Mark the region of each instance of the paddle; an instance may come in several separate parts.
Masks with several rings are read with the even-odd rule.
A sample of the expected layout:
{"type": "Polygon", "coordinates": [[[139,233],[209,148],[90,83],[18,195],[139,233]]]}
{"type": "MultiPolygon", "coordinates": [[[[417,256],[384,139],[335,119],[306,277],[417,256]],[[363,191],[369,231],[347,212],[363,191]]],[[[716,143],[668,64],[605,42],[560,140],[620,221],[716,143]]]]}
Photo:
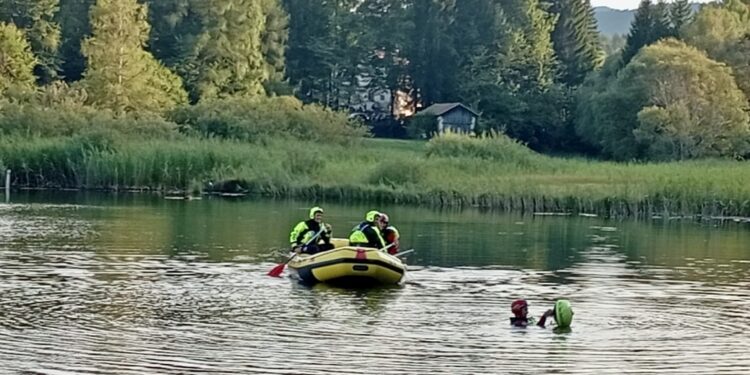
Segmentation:
{"type": "MultiPolygon", "coordinates": [[[[269,271],[268,275],[272,277],[279,277],[284,270],[287,264],[296,257],[299,253],[295,252],[292,256],[283,263],[279,264],[269,271]]],[[[316,233],[303,247],[307,246],[315,240],[325,229],[325,227],[322,227],[319,232],[316,233]]]]}
{"type": "Polygon", "coordinates": [[[385,252],[386,250],[395,245],[395,241],[394,243],[391,243],[391,244],[384,247],[378,250],[379,251],[385,252]]]}
{"type": "Polygon", "coordinates": [[[406,250],[392,255],[397,256],[401,256],[415,251],[416,250],[412,248],[413,249],[406,250]]]}

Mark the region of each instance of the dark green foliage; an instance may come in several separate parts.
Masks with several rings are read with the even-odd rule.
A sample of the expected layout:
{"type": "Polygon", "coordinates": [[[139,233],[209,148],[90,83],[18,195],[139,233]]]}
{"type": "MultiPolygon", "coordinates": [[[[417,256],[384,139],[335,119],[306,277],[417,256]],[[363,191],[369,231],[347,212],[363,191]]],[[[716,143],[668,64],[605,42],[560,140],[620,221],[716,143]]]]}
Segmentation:
{"type": "Polygon", "coordinates": [[[449,28],[454,27],[456,0],[415,0],[412,10],[412,17],[414,25],[412,37],[412,48],[408,58],[412,61],[410,75],[419,92],[419,96],[424,105],[428,106],[436,102],[452,101],[456,99],[457,89],[455,80],[457,71],[457,53],[455,49],[456,43],[448,32],[449,28]]]}
{"type": "Polygon", "coordinates": [[[60,0],[59,10],[56,15],[55,21],[60,24],[61,30],[61,42],[59,51],[60,61],[60,77],[68,82],[72,82],[81,79],[86,66],[85,59],[81,51],[81,46],[84,39],[90,36],[91,28],[89,14],[91,8],[96,0],[60,0]]]}
{"type": "Polygon", "coordinates": [[[434,116],[418,115],[412,117],[409,119],[406,127],[408,136],[415,139],[430,138],[437,130],[437,124],[434,116]]]}
{"type": "Polygon", "coordinates": [[[291,85],[295,87],[297,96],[305,102],[316,102],[332,108],[339,108],[347,98],[341,92],[344,82],[352,82],[360,53],[358,37],[362,33],[357,14],[352,12],[354,0],[346,0],[331,2],[317,2],[305,0],[284,0],[285,8],[290,17],[289,44],[286,55],[288,77],[291,85]]]}
{"type": "Polygon", "coordinates": [[[622,66],[626,65],[639,51],[643,47],[647,46],[663,38],[672,37],[678,37],[680,29],[690,21],[692,14],[691,6],[686,1],[682,0],[669,4],[662,0],[654,3],[650,0],[642,0],[637,11],[629,33],[625,47],[622,54],[622,66]]]}
{"type": "Polygon", "coordinates": [[[748,120],[746,99],[733,80],[729,69],[710,59],[703,53],[678,41],[668,39],[643,49],[629,65],[612,78],[592,79],[583,90],[579,106],[578,133],[593,145],[599,147],[604,154],[620,160],[638,159],[663,160],[679,160],[704,157],[734,157],[746,153],[750,132],[748,120]]]}
{"type": "Polygon", "coordinates": [[[152,26],[149,41],[148,48],[151,53],[166,65],[176,71],[180,71],[183,78],[185,78],[184,71],[189,68],[184,65],[193,51],[198,38],[203,30],[203,23],[201,17],[196,13],[196,9],[192,5],[192,0],[152,0],[147,1],[149,12],[149,22],[152,26]]]}
{"type": "Polygon", "coordinates": [[[558,19],[552,37],[556,56],[560,64],[560,70],[561,74],[560,81],[571,86],[579,85],[588,73],[592,71],[603,63],[603,52],[600,46],[596,20],[589,0],[554,0],[552,4],[551,12],[557,15],[558,19]]]}
{"type": "Polygon", "coordinates": [[[641,48],[656,41],[659,36],[654,34],[656,18],[654,11],[654,4],[649,0],[642,0],[636,13],[629,33],[627,39],[626,45],[621,56],[622,60],[622,65],[626,65],[638,52],[641,48]]]}
{"type": "Polygon", "coordinates": [[[284,0],[284,6],[290,17],[289,40],[289,46],[286,52],[286,62],[287,74],[290,80],[291,84],[298,87],[298,96],[303,100],[308,102],[320,97],[320,93],[324,91],[324,82],[326,77],[330,75],[324,61],[325,51],[320,48],[325,46],[324,40],[327,38],[329,30],[328,22],[329,16],[327,9],[310,1],[304,0],[284,0]]]}
{"type": "Polygon", "coordinates": [[[60,27],[55,17],[58,10],[59,0],[0,0],[0,22],[12,23],[25,32],[32,50],[36,57],[38,64],[34,70],[40,83],[48,83],[57,77],[60,64],[58,53],[61,38],[60,27]]]}

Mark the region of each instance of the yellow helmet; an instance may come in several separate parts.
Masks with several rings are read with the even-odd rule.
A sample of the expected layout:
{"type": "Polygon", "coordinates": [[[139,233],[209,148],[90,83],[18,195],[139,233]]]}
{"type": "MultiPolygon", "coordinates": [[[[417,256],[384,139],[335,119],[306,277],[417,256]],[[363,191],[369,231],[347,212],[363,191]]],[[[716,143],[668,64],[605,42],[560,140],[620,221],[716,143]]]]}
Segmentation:
{"type": "Polygon", "coordinates": [[[365,220],[368,222],[375,222],[379,216],[380,214],[378,211],[372,210],[366,213],[365,220]]]}
{"type": "Polygon", "coordinates": [[[320,207],[316,207],[318,206],[311,208],[309,212],[309,218],[314,220],[316,213],[324,213],[323,209],[320,207]]]}

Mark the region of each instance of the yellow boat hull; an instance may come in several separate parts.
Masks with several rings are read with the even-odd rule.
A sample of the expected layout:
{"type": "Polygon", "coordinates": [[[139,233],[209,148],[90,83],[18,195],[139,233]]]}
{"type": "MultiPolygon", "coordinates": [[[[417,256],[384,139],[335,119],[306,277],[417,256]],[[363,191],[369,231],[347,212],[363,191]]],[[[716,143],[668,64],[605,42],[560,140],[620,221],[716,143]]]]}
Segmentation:
{"type": "Polygon", "coordinates": [[[388,285],[397,284],[402,280],[406,272],[407,267],[399,258],[376,249],[345,246],[313,255],[301,254],[294,258],[288,265],[290,272],[306,283],[333,283],[345,285],[376,284],[388,285]]]}

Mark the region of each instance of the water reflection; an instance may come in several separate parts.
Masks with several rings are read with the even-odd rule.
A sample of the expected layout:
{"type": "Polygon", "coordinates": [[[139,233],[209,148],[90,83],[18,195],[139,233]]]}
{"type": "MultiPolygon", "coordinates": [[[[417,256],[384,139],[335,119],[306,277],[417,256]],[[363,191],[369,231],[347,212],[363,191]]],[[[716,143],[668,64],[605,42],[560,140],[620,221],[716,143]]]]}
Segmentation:
{"type": "MultiPolygon", "coordinates": [[[[145,195],[101,196],[85,194],[78,196],[16,196],[17,204],[0,206],[0,367],[8,372],[59,373],[265,373],[347,374],[356,373],[580,373],[633,372],[748,373],[750,365],[747,355],[750,302],[750,232],[740,225],[712,228],[688,222],[645,223],[576,217],[524,217],[471,210],[433,210],[382,205],[404,236],[404,247],[419,250],[409,256],[410,271],[403,287],[354,290],[321,285],[306,288],[290,279],[267,278],[265,273],[280,259],[274,250],[283,247],[290,227],[306,214],[306,203],[290,201],[168,201],[145,195]],[[529,300],[531,316],[538,317],[559,298],[570,299],[576,315],[572,329],[564,331],[531,327],[521,331],[509,327],[510,302],[520,297],[529,300]]],[[[346,206],[315,202],[324,206],[337,236],[354,225],[371,206],[346,206]]]]}

